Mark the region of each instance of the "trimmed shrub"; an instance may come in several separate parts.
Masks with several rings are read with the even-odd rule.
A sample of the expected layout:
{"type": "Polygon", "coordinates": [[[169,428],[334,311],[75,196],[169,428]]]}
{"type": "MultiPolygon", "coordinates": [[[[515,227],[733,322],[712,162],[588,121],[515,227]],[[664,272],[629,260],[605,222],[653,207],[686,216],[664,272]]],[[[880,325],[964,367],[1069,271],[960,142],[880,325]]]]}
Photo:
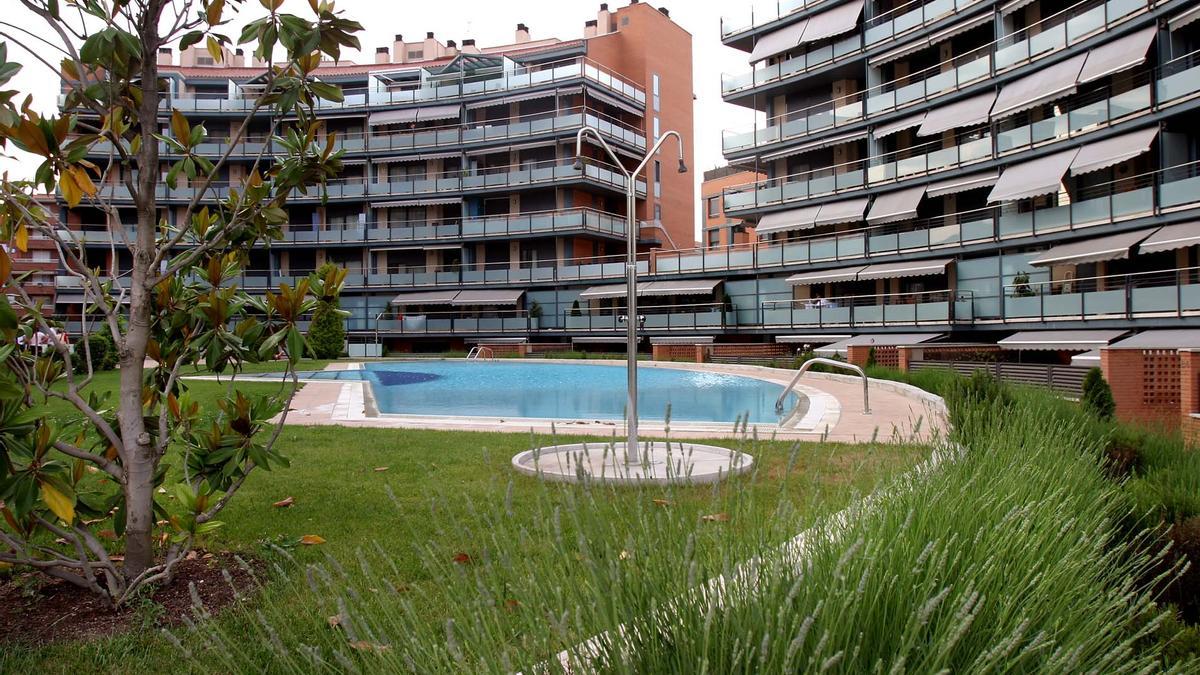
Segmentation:
{"type": "Polygon", "coordinates": [[[1100,368],[1093,368],[1088,371],[1083,382],[1081,403],[1085,409],[1100,419],[1105,420],[1113,419],[1115,411],[1115,404],[1111,388],[1105,379],[1100,368]]]}
{"type": "Polygon", "coordinates": [[[102,329],[86,336],[86,348],[82,341],[76,345],[72,359],[76,373],[85,374],[88,370],[88,357],[90,353],[93,372],[109,371],[116,367],[117,355],[115,345],[109,333],[102,329]]]}
{"type": "Polygon", "coordinates": [[[570,316],[574,317],[578,317],[582,316],[579,301],[575,300],[572,304],[570,311],[570,316]]]}
{"type": "Polygon", "coordinates": [[[346,334],[344,320],[338,310],[336,302],[327,302],[323,301],[318,303],[308,334],[308,338],[315,358],[320,359],[336,359],[342,355],[344,347],[346,334]]]}

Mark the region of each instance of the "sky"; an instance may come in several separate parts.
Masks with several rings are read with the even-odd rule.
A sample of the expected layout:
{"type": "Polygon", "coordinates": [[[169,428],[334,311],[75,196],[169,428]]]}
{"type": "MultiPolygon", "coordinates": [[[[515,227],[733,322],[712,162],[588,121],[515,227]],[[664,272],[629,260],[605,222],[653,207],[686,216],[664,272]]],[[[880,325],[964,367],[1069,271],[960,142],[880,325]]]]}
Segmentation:
{"type": "MultiPolygon", "coordinates": [[[[556,37],[566,40],[582,37],[585,20],[594,19],[600,4],[598,0],[518,0],[509,3],[492,0],[443,0],[439,2],[417,2],[394,0],[340,0],[336,7],[365,26],[365,31],[359,34],[364,53],[345,53],[345,59],[360,63],[372,62],[375,47],[391,45],[394,34],[416,36],[432,30],[440,41],[475,38],[481,47],[512,43],[517,22],[529,25],[533,39],[556,37]]],[[[744,128],[755,122],[752,111],[723,103],[720,96],[721,73],[748,70],[748,55],[720,44],[720,15],[748,11],[748,0],[742,3],[707,0],[655,0],[653,4],[669,8],[672,19],[692,34],[695,100],[694,146],[696,167],[692,167],[699,200],[699,184],[703,171],[725,164],[721,152],[722,129],[744,128]]],[[[26,65],[8,87],[34,96],[33,108],[45,114],[55,114],[58,78],[11,43],[9,57],[26,65]]],[[[30,177],[38,164],[27,157],[0,158],[0,171],[8,171],[13,178],[30,177]]],[[[283,9],[304,16],[312,14],[304,0],[286,0],[283,9]]],[[[19,15],[3,17],[23,27],[38,28],[38,20],[19,15]]],[[[256,18],[262,11],[256,2],[246,2],[242,13],[248,18],[256,18]]],[[[629,0],[616,0],[609,3],[614,9],[625,5],[629,0]]],[[[225,31],[236,37],[237,29],[225,31]]],[[[698,220],[703,209],[697,208],[698,220]]]]}

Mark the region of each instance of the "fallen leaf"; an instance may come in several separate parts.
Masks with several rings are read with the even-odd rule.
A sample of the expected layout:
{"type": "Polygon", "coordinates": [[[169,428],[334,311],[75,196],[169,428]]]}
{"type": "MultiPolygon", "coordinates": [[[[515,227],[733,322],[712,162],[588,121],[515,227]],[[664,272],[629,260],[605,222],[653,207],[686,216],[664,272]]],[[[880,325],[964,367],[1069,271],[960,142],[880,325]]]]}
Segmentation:
{"type": "Polygon", "coordinates": [[[273,503],[273,507],[278,508],[286,508],[290,507],[294,505],[295,501],[294,497],[289,496],[283,500],[273,503]]]}
{"type": "Polygon", "coordinates": [[[189,551],[187,555],[185,556],[185,560],[191,561],[197,559],[198,553],[194,551],[189,551]]]}
{"type": "Polygon", "coordinates": [[[327,617],[327,622],[330,627],[336,627],[340,626],[343,620],[343,616],[340,614],[335,615],[327,617]]]}
{"type": "Polygon", "coordinates": [[[460,552],[454,556],[452,560],[456,563],[462,565],[467,565],[472,563],[473,561],[472,557],[468,553],[460,552]]]}
{"type": "Polygon", "coordinates": [[[619,560],[626,560],[632,557],[631,553],[623,549],[619,554],[619,560]]]}
{"type": "Polygon", "coordinates": [[[322,537],[318,535],[305,535],[300,538],[300,543],[304,545],[318,545],[326,543],[326,540],[322,537]]]}
{"type": "Polygon", "coordinates": [[[10,563],[2,562],[0,562],[0,570],[7,570],[12,568],[14,566],[10,563]]]}
{"type": "Polygon", "coordinates": [[[383,466],[385,467],[378,467],[374,468],[374,472],[385,472],[389,470],[389,467],[383,466]]]}
{"type": "Polygon", "coordinates": [[[514,611],[521,606],[521,603],[515,599],[510,598],[505,600],[504,604],[505,608],[509,611],[514,611]]]}
{"type": "Polygon", "coordinates": [[[89,465],[85,467],[85,468],[88,473],[90,473],[94,474],[99,473],[99,469],[97,467],[90,465],[89,465]]]}
{"type": "Polygon", "coordinates": [[[111,540],[116,540],[117,536],[115,532],[111,530],[102,530],[97,532],[97,535],[101,538],[111,540]]]}
{"type": "Polygon", "coordinates": [[[161,486],[157,491],[158,494],[167,494],[167,490],[165,488],[161,488],[161,486]]]}
{"type": "Polygon", "coordinates": [[[725,513],[717,513],[703,516],[701,520],[707,522],[726,522],[730,520],[729,514],[725,513]]]}
{"type": "Polygon", "coordinates": [[[371,643],[363,640],[352,642],[349,645],[355,650],[374,653],[383,653],[391,650],[391,646],[371,643]]]}
{"type": "Polygon", "coordinates": [[[669,506],[672,503],[668,500],[664,499],[653,499],[652,501],[655,505],[663,507],[669,506]]]}

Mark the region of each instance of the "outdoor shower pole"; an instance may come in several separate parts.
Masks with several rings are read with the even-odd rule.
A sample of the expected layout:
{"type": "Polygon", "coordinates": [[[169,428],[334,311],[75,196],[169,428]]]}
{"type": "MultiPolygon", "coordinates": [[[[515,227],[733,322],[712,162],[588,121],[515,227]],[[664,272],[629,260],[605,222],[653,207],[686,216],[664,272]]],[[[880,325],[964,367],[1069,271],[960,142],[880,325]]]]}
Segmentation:
{"type": "Polygon", "coordinates": [[[655,144],[632,172],[626,171],[619,157],[594,127],[586,126],[577,133],[575,170],[584,170],[582,146],[585,135],[591,135],[607,153],[616,167],[625,177],[627,220],[626,287],[627,297],[626,337],[627,341],[627,398],[626,411],[627,433],[625,458],[628,465],[638,462],[638,419],[637,396],[638,391],[637,374],[638,316],[636,288],[637,284],[637,252],[638,230],[636,219],[636,180],[669,136],[678,140],[678,171],[682,174],[688,171],[684,158],[682,137],[678,132],[668,131],[662,134],[655,144]]]}

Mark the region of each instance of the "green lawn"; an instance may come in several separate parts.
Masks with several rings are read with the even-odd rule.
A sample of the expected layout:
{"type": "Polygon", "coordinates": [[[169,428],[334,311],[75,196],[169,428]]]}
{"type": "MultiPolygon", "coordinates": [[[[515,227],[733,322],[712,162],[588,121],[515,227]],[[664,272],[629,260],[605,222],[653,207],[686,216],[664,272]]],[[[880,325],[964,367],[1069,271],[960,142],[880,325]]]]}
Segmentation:
{"type": "MultiPolygon", "coordinates": [[[[220,519],[227,525],[202,544],[209,549],[243,551],[272,558],[262,541],[291,543],[303,535],[316,534],[327,540],[326,545],[291,549],[301,563],[324,560],[327,554],[350,566],[362,549],[378,545],[400,572],[398,581],[421,589],[415,608],[437,630],[455,599],[433,581],[428,559],[449,559],[461,551],[484,557],[492,546],[481,538],[480,526],[495,509],[507,510],[514,522],[536,532],[537,520],[551,508],[573,509],[578,492],[569,488],[544,486],[534,479],[518,476],[510,467],[511,456],[549,438],[532,439],[530,435],[320,427],[288,427],[280,438],[280,449],[291,461],[292,467],[254,475],[220,519]],[[289,496],[296,500],[292,509],[275,509],[271,504],[289,496]]],[[[734,527],[757,529],[739,535],[781,541],[819,516],[836,510],[928,456],[927,448],[883,445],[794,444],[747,439],[738,445],[757,459],[756,472],[718,487],[593,490],[591,496],[611,510],[615,542],[648,526],[622,515],[646,510],[626,508],[666,498],[673,517],[698,522],[703,515],[719,511],[736,514],[732,523],[713,523],[713,537],[734,527]]],[[[5,645],[0,652],[0,672],[162,672],[180,670],[179,653],[155,630],[141,630],[107,640],[33,647],[5,645]]],[[[324,622],[326,608],[299,606],[281,612],[305,580],[290,566],[287,578],[274,581],[256,602],[274,608],[279,620],[294,622],[292,632],[324,622]]],[[[204,406],[222,394],[226,385],[215,382],[190,382],[194,394],[204,406]]],[[[531,557],[558,555],[555,543],[534,536],[525,551],[531,557]]],[[[242,630],[239,617],[222,617],[223,628],[235,634],[242,630]]],[[[102,374],[94,382],[97,388],[115,386],[115,374],[102,374]]],[[[303,363],[301,369],[319,369],[323,363],[303,363]]],[[[279,386],[247,383],[248,387],[279,386]]]]}

